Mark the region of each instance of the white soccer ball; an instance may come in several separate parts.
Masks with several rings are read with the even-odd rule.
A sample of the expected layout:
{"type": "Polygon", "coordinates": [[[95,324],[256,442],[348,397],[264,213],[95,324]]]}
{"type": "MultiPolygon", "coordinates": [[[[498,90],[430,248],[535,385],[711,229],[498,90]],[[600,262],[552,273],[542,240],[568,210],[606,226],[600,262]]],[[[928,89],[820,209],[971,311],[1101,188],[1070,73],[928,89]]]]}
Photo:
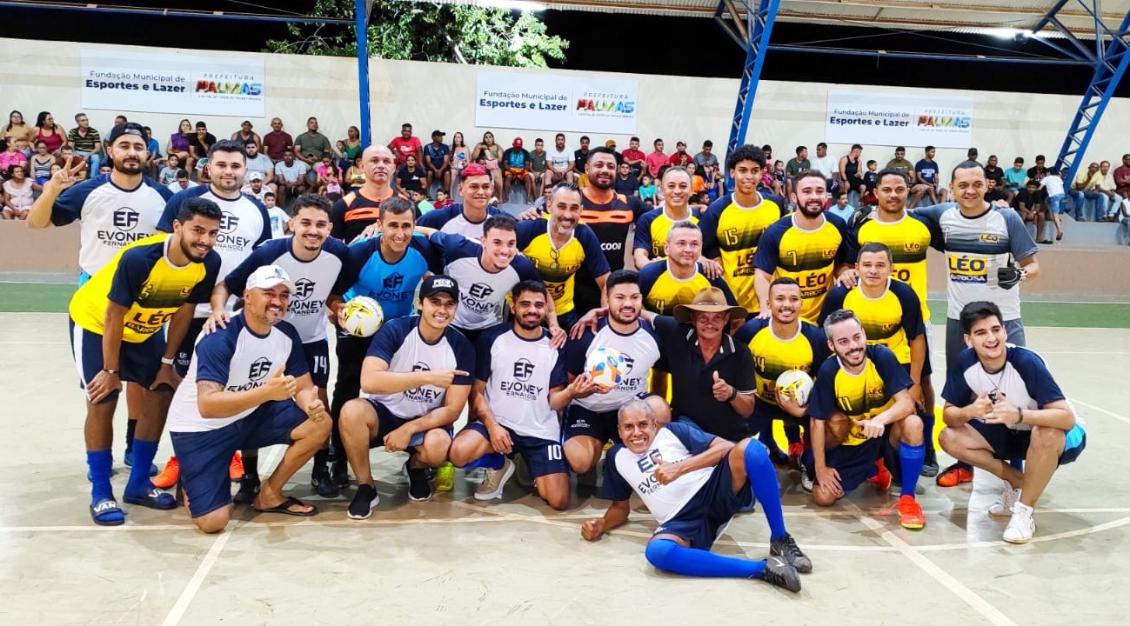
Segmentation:
{"type": "Polygon", "coordinates": [[[795,369],[791,369],[786,371],[779,375],[776,381],[776,391],[778,395],[794,400],[798,405],[803,406],[807,405],[813,386],[813,381],[809,374],[801,370],[795,369]]]}
{"type": "Polygon", "coordinates": [[[612,348],[606,347],[601,347],[590,352],[586,359],[585,370],[596,384],[603,389],[607,390],[612,388],[620,382],[627,373],[627,367],[626,360],[620,352],[612,348]]]}
{"type": "Polygon", "coordinates": [[[369,297],[357,296],[346,303],[341,314],[342,318],[341,322],[343,329],[351,335],[357,337],[370,337],[376,333],[382,325],[384,320],[383,310],[377,301],[369,297]]]}

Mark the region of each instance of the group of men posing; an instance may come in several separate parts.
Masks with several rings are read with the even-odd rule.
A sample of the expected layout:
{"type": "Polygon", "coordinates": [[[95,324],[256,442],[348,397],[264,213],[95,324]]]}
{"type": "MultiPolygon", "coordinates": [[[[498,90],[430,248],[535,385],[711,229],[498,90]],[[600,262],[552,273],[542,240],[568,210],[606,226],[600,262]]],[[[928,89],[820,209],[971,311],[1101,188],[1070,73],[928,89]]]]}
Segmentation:
{"type": "Polygon", "coordinates": [[[955,203],[907,213],[908,180],[900,171],[879,172],[879,208],[848,225],[825,212],[826,178],[814,170],[794,180],[796,213],[784,214],[784,201],[757,192],[765,157],[755,146],[741,146],[726,161],[737,188],[698,215],[680,205],[690,178],[680,167],[667,168],[662,180],[666,204],[648,213],[611,189],[617,166],[611,150],[593,149],[586,164],[587,187],[559,183],[548,197],[547,214],[510,217],[488,207],[492,181],[483,167],[467,166],[460,186],[463,203],[416,218],[412,204],[390,188],[395,156],[381,145],[364,150],[365,185],[332,206],[316,195],[298,197],[288,238],[272,240],[262,204],[241,192],[245,155],[239,143],[218,140],[209,150],[210,183],[172,195],[142,176],[146,142],[141,127],[125,123],[110,133],[111,174],[75,185],[64,170],[51,178],[28,218],[32,228],[81,221],[83,283],[70,304],[71,340],[87,403],[86,438],[93,522],[120,525],[126,516],[110,488],[112,416],[124,381],[131,420],[126,504],[173,509],[178,498],[152,484],[153,460],[167,419],[175,454],[163,474],[175,473],[191,516],[202,532],[220,532],[231,518],[233,463],[242,450],[243,475],[235,499],[263,512],[310,517],[317,508],[283,493],[284,484],[312,457],[314,491],[330,498],[356,479],[348,517],[365,520],[378,505],[369,450],[405,451],[409,499],[422,502],[451,484],[452,466],[486,471],[475,498],[497,499],[521,460],[538,495],[556,510],[570,506],[570,473],[587,474],[604,458],[602,494],[613,502],[602,518],[584,523],[581,534],[590,541],[625,522],[634,490],[660,523],[645,553],[657,568],[690,575],[753,577],[796,591],[812,564],[784,527],[775,464],[794,464],[815,505],[828,506],[866,481],[886,492],[898,476],[900,523],[910,529],[926,524],[914,493],[920,473],[937,472],[932,448],[933,396],[926,339],[925,252],[933,244],[948,256],[947,374],[942,447],[962,463],[945,471],[951,485],[971,480],[971,465],[1001,477],[1007,485],[990,513],[1011,517],[1003,539],[1023,543],[1034,534],[1033,507],[1057,466],[1075,459],[1086,444],[1081,424],[1039,356],[1024,348],[1017,284],[1037,274],[1036,247],[1014,211],[985,205],[982,166],[964,162],[953,171],[955,203]],[[720,528],[757,499],[771,528],[771,556],[754,562],[708,552],[720,528]],[[330,367],[327,327],[339,323],[346,302],[357,295],[376,299],[385,322],[372,338],[337,332],[337,380],[332,404],[326,394],[330,367]],[[602,387],[586,369],[587,356],[599,348],[614,348],[625,360],[614,385],[602,387]],[[816,380],[809,401],[775,392],[778,374],[794,368],[816,380]],[[288,447],[269,479],[259,480],[255,452],[278,443],[288,447]],[[772,439],[772,421],[783,421],[790,444],[786,455],[772,439]],[[466,408],[469,423],[456,434],[452,428],[466,408]]]}

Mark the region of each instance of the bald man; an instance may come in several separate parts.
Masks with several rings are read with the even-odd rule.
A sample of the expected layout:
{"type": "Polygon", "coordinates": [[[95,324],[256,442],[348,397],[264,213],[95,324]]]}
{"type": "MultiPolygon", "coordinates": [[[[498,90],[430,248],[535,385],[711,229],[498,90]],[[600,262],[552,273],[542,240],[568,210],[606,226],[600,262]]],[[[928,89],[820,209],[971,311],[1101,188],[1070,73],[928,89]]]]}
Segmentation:
{"type": "Polygon", "coordinates": [[[386,146],[376,145],[365,149],[362,154],[362,166],[365,176],[364,184],[334,203],[331,210],[332,228],[331,235],[348,243],[359,236],[378,220],[380,203],[400,194],[390,185],[395,169],[395,156],[386,146]]]}

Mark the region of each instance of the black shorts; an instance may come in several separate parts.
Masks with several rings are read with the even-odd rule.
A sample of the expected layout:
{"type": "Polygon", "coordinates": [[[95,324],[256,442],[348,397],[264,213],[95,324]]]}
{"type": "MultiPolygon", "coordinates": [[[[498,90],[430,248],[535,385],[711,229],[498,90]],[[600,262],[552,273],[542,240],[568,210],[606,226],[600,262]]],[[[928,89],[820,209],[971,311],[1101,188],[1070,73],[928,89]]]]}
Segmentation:
{"type": "Polygon", "coordinates": [[[613,411],[598,413],[573,403],[566,408],[562,432],[564,441],[576,436],[588,436],[603,442],[619,443],[618,428],[618,411],[613,411]]]}
{"type": "MultiPolygon", "coordinates": [[[[980,420],[975,419],[968,422],[970,426],[984,437],[991,447],[994,458],[1001,460],[1025,459],[1030,442],[1031,431],[1011,429],[1002,424],[988,424],[980,420]]],[[[1086,433],[1077,425],[1067,433],[1064,450],[1060,454],[1058,464],[1062,465],[1070,463],[1077,459],[1086,446],[1086,433]]]]}
{"type": "Polygon", "coordinates": [[[849,493],[877,472],[875,462],[884,457],[888,444],[888,431],[878,438],[868,440],[858,445],[840,445],[826,451],[825,455],[827,467],[834,469],[838,472],[842,489],[845,495],[849,493]]]}
{"type": "Polygon", "coordinates": [[[323,339],[315,342],[303,344],[304,351],[309,371],[314,385],[320,388],[327,388],[329,377],[328,339],[323,339]]]}
{"type": "Polygon", "coordinates": [[[734,494],[732,475],[728,460],[724,458],[720,464],[716,466],[709,479],[675,515],[657,528],[654,534],[671,534],[686,540],[692,548],[708,549],[722,532],[735,514],[753,505],[753,493],[746,483],[734,494]]]}

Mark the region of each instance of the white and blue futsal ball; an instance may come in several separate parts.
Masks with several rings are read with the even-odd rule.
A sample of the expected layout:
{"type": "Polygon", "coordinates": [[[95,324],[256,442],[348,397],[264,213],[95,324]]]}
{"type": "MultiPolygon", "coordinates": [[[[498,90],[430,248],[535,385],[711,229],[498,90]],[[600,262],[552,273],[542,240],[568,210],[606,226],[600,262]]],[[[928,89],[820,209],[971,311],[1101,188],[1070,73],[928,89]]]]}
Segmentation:
{"type": "Polygon", "coordinates": [[[606,390],[612,388],[620,382],[626,374],[628,369],[623,355],[615,349],[607,347],[601,347],[590,352],[586,359],[585,370],[590,376],[595,384],[606,390]]]}

